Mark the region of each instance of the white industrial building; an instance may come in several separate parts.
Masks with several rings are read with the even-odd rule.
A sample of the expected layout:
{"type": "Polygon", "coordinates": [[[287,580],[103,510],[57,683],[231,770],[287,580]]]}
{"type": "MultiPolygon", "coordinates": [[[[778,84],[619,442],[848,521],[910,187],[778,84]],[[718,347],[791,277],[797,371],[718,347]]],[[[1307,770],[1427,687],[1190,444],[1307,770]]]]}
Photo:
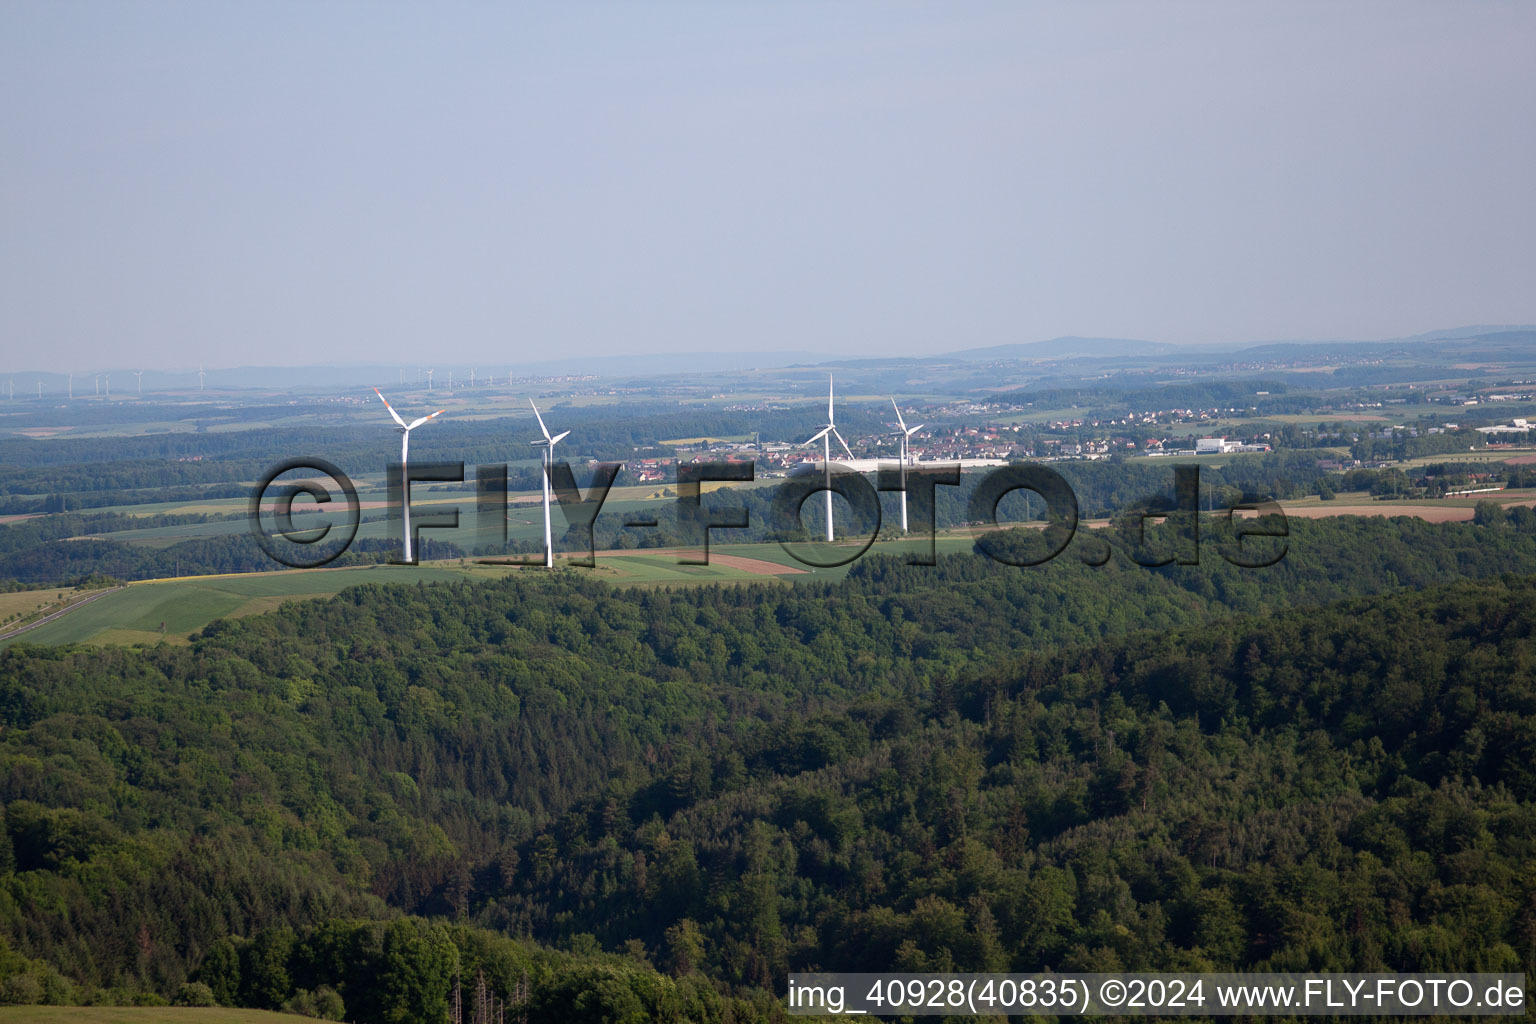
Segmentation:
{"type": "Polygon", "coordinates": [[[1510,425],[1503,425],[1474,428],[1479,432],[1485,434],[1514,433],[1522,433],[1536,430],[1536,425],[1531,424],[1526,418],[1515,418],[1510,425]]]}

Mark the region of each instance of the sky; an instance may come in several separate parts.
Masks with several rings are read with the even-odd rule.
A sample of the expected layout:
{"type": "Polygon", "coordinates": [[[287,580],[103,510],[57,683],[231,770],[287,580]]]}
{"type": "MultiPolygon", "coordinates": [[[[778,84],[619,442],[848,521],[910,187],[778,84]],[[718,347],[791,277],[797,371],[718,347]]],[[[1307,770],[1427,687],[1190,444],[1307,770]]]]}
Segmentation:
{"type": "Polygon", "coordinates": [[[1393,337],[1462,324],[1536,321],[1536,3],[975,3],[837,2],[582,4],[12,3],[0,7],[0,342],[5,370],[442,361],[511,364],[564,356],[792,349],[843,355],[911,355],[1077,334],[1191,344],[1393,337]]]}

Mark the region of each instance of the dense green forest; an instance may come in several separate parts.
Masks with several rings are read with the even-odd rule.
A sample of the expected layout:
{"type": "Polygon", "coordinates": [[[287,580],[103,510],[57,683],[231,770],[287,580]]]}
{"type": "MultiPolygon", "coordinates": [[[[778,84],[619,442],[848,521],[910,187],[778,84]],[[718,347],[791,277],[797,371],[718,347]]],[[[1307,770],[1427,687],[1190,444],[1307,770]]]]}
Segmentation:
{"type": "Polygon", "coordinates": [[[456,975],[479,975],[541,1020],[768,1020],[788,969],[1518,969],[1536,959],[1536,580],[1536,536],[1525,518],[1482,525],[1348,519],[1294,523],[1287,559],[1260,571],[1213,561],[1148,570],[1121,558],[1095,569],[1072,557],[1024,570],[978,555],[948,556],[933,568],[869,558],[840,583],[624,592],[568,571],[471,586],[363,587],[259,617],[211,624],[191,646],[112,649],[13,647],[0,655],[0,1000],[215,1000],[377,1021],[432,1019],[456,975]]]}

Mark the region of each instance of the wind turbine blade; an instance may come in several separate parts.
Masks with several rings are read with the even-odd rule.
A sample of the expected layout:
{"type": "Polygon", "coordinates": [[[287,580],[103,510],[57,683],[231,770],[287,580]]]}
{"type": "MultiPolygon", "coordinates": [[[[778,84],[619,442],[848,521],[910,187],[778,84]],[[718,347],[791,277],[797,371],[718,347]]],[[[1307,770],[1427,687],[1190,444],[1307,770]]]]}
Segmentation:
{"type": "Polygon", "coordinates": [[[925,424],[920,424],[906,429],[906,435],[909,437],[922,428],[925,424]]]}
{"type": "Polygon", "coordinates": [[[900,411],[895,402],[893,396],[891,399],[893,407],[897,416],[899,427],[905,431],[906,427],[904,420],[900,411]]]}
{"type": "Polygon", "coordinates": [[[550,441],[550,435],[540,413],[532,399],[530,397],[530,405],[535,413],[540,429],[546,441],[550,441]]]}
{"type": "Polygon", "coordinates": [[[561,440],[568,436],[572,432],[568,430],[552,437],[549,440],[550,447],[552,447],[561,440]]]}
{"type": "Polygon", "coordinates": [[[379,389],[375,388],[375,391],[386,406],[392,417],[398,425],[405,429],[409,429],[402,418],[393,408],[383,396],[379,389]]]}
{"type": "Polygon", "coordinates": [[[803,443],[802,446],[807,446],[812,444],[817,440],[821,439],[832,429],[830,426],[823,429],[803,443]]]}
{"type": "Polygon", "coordinates": [[[829,392],[828,415],[829,425],[835,423],[833,408],[833,378],[829,373],[829,392]]]}
{"type": "Polygon", "coordinates": [[[832,433],[839,441],[842,445],[850,460],[854,459],[853,453],[840,434],[834,427],[829,427],[832,433]]]}
{"type": "Polygon", "coordinates": [[[414,429],[419,426],[441,414],[447,410],[439,410],[426,416],[420,418],[410,423],[407,429],[414,429]]]}

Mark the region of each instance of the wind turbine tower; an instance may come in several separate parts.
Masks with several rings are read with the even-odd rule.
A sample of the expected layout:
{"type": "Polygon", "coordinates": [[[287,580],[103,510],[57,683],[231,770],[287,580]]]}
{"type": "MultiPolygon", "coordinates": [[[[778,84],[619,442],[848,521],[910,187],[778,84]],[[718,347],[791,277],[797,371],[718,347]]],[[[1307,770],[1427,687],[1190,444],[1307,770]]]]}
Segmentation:
{"type": "Polygon", "coordinates": [[[398,424],[402,431],[401,459],[403,543],[404,561],[409,563],[414,561],[412,554],[412,538],[410,524],[408,493],[408,476],[407,472],[409,436],[411,431],[446,411],[441,409],[407,424],[388,402],[376,387],[376,393],[384,403],[394,421],[398,424]]]}
{"type": "Polygon", "coordinates": [[[806,447],[819,439],[824,441],[824,460],[826,511],[826,541],[830,544],[834,539],[833,512],[830,465],[830,438],[836,436],[851,461],[854,456],[835,426],[832,378],[829,374],[828,422],[823,429],[804,443],[806,447]]]}
{"type": "Polygon", "coordinates": [[[431,369],[426,371],[427,379],[427,389],[430,393],[432,390],[432,385],[433,375],[435,371],[431,369]]]}
{"type": "Polygon", "coordinates": [[[199,380],[199,388],[200,392],[204,390],[205,384],[205,372],[203,367],[200,363],[198,374],[199,380]]]}
{"type": "Polygon", "coordinates": [[[900,495],[901,527],[904,534],[908,531],[907,497],[906,488],[906,470],[909,460],[909,439],[916,431],[922,429],[922,423],[908,429],[893,397],[892,402],[897,418],[898,435],[900,447],[900,478],[901,488],[900,495]]]}
{"type": "Polygon", "coordinates": [[[553,450],[556,444],[569,435],[570,430],[551,436],[535,403],[530,397],[530,404],[533,408],[543,437],[530,443],[543,449],[543,503],[545,546],[545,568],[553,568],[552,528],[551,521],[551,479],[553,450]]]}
{"type": "Polygon", "coordinates": [[[140,370],[141,371],[133,371],[137,379],[137,392],[140,397],[142,396],[142,375],[144,371],[140,370]]]}

